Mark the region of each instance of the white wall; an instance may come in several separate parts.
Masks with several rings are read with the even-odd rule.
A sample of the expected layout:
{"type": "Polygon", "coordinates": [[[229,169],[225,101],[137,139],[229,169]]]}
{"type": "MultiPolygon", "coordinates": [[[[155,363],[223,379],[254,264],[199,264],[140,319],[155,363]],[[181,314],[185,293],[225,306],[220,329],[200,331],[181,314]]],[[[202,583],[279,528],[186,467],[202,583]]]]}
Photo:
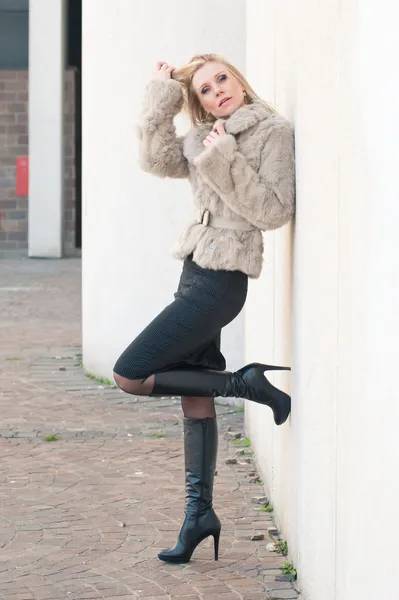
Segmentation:
{"type": "MultiPolygon", "coordinates": [[[[263,271],[260,279],[251,283],[246,312],[246,362],[258,361],[278,365],[291,365],[290,330],[290,301],[292,224],[274,232],[268,232],[264,237],[265,246],[263,271]]],[[[259,468],[267,485],[267,490],[278,510],[279,523],[285,531],[289,531],[290,506],[290,486],[286,484],[290,473],[290,449],[291,437],[288,425],[276,428],[269,408],[246,402],[246,425],[256,449],[259,468]]],[[[292,118],[292,97],[288,94],[282,96],[279,90],[275,66],[278,40],[275,24],[277,17],[277,9],[274,4],[260,0],[247,1],[247,72],[249,80],[259,95],[276,107],[287,117],[292,118]]],[[[289,392],[291,375],[287,374],[276,374],[268,376],[275,384],[289,392]]],[[[292,61],[286,60],[287,69],[292,67],[292,61]]],[[[279,77],[285,77],[282,70],[279,77]]]]}
{"type": "MultiPolygon", "coordinates": [[[[232,0],[227,11],[225,2],[205,0],[198,11],[198,1],[186,0],[135,2],[128,0],[84,0],[83,5],[83,351],[85,367],[100,375],[110,376],[115,361],[121,352],[152,319],[171,301],[178,282],[182,263],[171,258],[169,251],[193,210],[191,191],[187,182],[158,179],[139,170],[137,163],[138,146],[135,132],[145,85],[152,74],[156,60],[165,60],[176,66],[186,63],[195,53],[214,52],[223,53],[241,68],[245,68],[245,0],[232,0]]],[[[241,366],[243,359],[243,315],[228,329],[224,343],[225,354],[231,367],[241,366]]]]}
{"type": "Polygon", "coordinates": [[[399,251],[397,239],[399,173],[397,166],[399,131],[397,112],[399,85],[394,75],[399,46],[396,30],[398,7],[394,2],[373,0],[323,3],[307,0],[298,4],[293,0],[248,1],[248,72],[252,68],[252,83],[295,123],[297,158],[297,212],[293,241],[293,271],[290,275],[291,251],[288,229],[267,236],[268,262],[262,279],[252,287],[247,317],[247,359],[291,361],[293,409],[291,422],[278,429],[273,426],[267,409],[247,403],[247,425],[281,526],[299,574],[299,583],[307,600],[369,600],[399,597],[399,586],[395,573],[399,482],[398,393],[394,374],[399,356],[397,340],[399,336],[399,251]],[[284,315],[291,302],[291,335],[284,315]],[[258,339],[260,327],[265,339],[258,339]]]}
{"type": "Polygon", "coordinates": [[[29,186],[29,220],[28,251],[30,257],[58,258],[62,256],[63,208],[63,189],[64,185],[63,166],[63,133],[65,46],[65,0],[30,0],[29,9],[29,186]]]}
{"type": "Polygon", "coordinates": [[[398,393],[395,377],[399,356],[397,340],[399,335],[399,245],[397,236],[399,172],[397,167],[399,124],[395,116],[399,100],[399,83],[394,74],[399,47],[397,28],[399,7],[392,1],[367,0],[357,7],[355,3],[343,12],[342,39],[340,67],[341,106],[345,117],[340,129],[340,223],[341,261],[339,272],[339,333],[337,490],[337,599],[349,598],[354,589],[358,598],[399,597],[396,561],[399,522],[396,516],[399,498],[399,439],[397,434],[399,418],[398,393]],[[352,540],[356,540],[356,560],[351,569],[346,568],[354,553],[352,540]],[[376,556],[384,557],[375,575],[376,556]],[[371,525],[374,521],[378,521],[378,528],[371,525]]]}

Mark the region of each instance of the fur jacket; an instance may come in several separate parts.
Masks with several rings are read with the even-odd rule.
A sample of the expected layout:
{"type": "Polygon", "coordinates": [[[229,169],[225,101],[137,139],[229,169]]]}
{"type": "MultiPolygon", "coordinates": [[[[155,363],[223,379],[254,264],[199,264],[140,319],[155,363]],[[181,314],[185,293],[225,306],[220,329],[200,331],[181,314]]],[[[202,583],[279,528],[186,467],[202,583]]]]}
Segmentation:
{"type": "Polygon", "coordinates": [[[152,79],[147,86],[139,128],[140,147],[139,152],[140,167],[145,171],[161,177],[188,178],[192,187],[194,199],[199,215],[198,219],[188,224],[174,252],[174,257],[182,259],[193,253],[193,260],[203,268],[231,270],[239,270],[254,278],[260,277],[263,259],[263,242],[262,231],[277,229],[287,223],[294,214],[295,185],[294,135],[292,125],[282,116],[273,114],[260,102],[244,105],[227,118],[217,121],[224,125],[227,135],[221,136],[213,147],[205,148],[203,142],[214,124],[205,124],[192,128],[185,136],[177,137],[173,120],[181,109],[183,101],[182,86],[173,79],[167,81],[152,79]],[[240,223],[250,229],[244,230],[212,226],[202,217],[207,210],[209,215],[240,223]]]}

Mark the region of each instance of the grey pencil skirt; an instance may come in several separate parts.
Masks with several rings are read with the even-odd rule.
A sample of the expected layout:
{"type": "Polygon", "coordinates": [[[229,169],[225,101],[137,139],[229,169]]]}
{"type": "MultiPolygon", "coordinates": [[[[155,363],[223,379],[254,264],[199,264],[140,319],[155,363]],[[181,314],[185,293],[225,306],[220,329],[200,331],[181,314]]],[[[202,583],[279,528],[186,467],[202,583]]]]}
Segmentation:
{"type": "Polygon", "coordinates": [[[226,362],[220,348],[221,329],[235,319],[244,306],[247,294],[248,276],[240,271],[232,271],[205,269],[196,264],[190,256],[185,259],[177,291],[174,295],[175,299],[148,325],[124,351],[115,363],[114,370],[119,375],[131,380],[144,379],[155,373],[185,366],[222,370],[226,369],[226,362]]]}

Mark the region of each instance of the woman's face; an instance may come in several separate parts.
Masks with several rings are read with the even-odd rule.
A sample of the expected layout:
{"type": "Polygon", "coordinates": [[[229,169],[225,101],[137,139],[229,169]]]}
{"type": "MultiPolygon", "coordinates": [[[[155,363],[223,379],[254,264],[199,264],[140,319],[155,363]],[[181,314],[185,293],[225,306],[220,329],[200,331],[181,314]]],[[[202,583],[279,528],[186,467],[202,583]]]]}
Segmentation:
{"type": "Polygon", "coordinates": [[[244,93],[240,83],[230,72],[224,64],[213,62],[211,63],[206,63],[196,71],[192,81],[193,86],[205,111],[212,114],[216,118],[228,117],[240,107],[244,104],[244,93]]]}

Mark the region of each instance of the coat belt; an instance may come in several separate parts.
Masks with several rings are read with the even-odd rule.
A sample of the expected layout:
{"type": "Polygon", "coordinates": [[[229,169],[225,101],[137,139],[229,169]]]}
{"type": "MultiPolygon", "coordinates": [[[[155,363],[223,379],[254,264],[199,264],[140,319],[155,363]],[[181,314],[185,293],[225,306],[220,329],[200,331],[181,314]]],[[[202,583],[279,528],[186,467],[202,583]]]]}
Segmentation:
{"type": "Polygon", "coordinates": [[[247,221],[235,221],[221,217],[215,216],[211,214],[209,210],[205,210],[200,212],[198,216],[198,223],[206,227],[211,226],[211,227],[233,229],[235,230],[248,231],[256,229],[256,227],[251,224],[247,221]]]}

